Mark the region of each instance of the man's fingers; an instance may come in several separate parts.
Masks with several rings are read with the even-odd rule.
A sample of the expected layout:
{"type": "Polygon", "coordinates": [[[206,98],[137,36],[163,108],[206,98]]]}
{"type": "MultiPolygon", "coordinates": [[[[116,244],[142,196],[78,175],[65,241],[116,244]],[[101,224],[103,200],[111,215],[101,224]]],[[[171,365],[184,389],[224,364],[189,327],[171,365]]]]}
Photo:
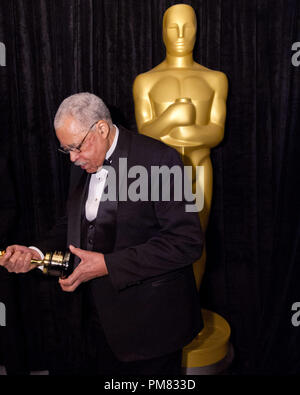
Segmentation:
{"type": "Polygon", "coordinates": [[[59,280],[60,284],[61,284],[68,287],[73,285],[76,281],[80,279],[81,271],[78,266],[73,272],[74,273],[70,274],[67,278],[60,278],[59,280]]]}
{"type": "Polygon", "coordinates": [[[78,280],[77,280],[73,283],[71,284],[73,285],[67,285],[60,280],[59,282],[61,287],[63,291],[68,292],[72,292],[76,290],[76,288],[82,283],[78,280]]]}
{"type": "Polygon", "coordinates": [[[28,252],[28,253],[25,254],[23,269],[23,272],[26,272],[35,268],[35,267],[36,266],[31,264],[32,254],[28,252]]]}
{"type": "Polygon", "coordinates": [[[11,257],[12,253],[13,252],[9,250],[8,252],[7,250],[3,257],[5,259],[7,259],[11,257]]]}
{"type": "Polygon", "coordinates": [[[69,277],[65,278],[60,278],[59,281],[60,284],[62,289],[67,292],[73,292],[82,282],[82,273],[83,275],[81,268],[78,266],[69,277]]]}
{"type": "Polygon", "coordinates": [[[8,251],[12,253],[17,252],[15,251],[25,252],[29,249],[28,248],[24,246],[20,245],[12,245],[7,247],[6,251],[8,251]]]}
{"type": "Polygon", "coordinates": [[[21,273],[25,271],[26,261],[26,255],[28,255],[20,251],[19,251],[15,253],[14,253],[12,257],[10,259],[8,263],[7,268],[9,272],[21,273]]]}
{"type": "Polygon", "coordinates": [[[15,251],[15,246],[10,246],[6,248],[6,254],[4,255],[9,255],[9,256],[13,254],[15,251]]]}
{"type": "Polygon", "coordinates": [[[19,251],[15,252],[9,259],[9,263],[14,264],[18,261],[19,258],[22,253],[19,251]]]}
{"type": "Polygon", "coordinates": [[[69,248],[71,252],[77,256],[82,259],[82,257],[83,259],[86,253],[86,251],[79,248],[74,247],[73,245],[70,245],[69,248]]]}

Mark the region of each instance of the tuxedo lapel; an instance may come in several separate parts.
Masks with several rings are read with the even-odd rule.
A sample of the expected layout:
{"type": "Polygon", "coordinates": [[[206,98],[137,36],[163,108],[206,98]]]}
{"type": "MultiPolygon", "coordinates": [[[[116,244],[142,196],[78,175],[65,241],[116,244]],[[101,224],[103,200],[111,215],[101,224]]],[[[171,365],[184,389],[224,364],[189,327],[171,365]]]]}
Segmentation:
{"type": "MultiPolygon", "coordinates": [[[[71,244],[76,247],[80,247],[81,241],[81,218],[82,214],[83,206],[85,202],[87,194],[91,175],[84,172],[83,173],[80,178],[77,186],[74,190],[72,194],[69,206],[68,221],[68,246],[71,244]]],[[[75,260],[75,264],[80,260],[76,256],[75,260]]]]}
{"type": "Polygon", "coordinates": [[[119,158],[127,158],[130,144],[130,140],[126,134],[130,132],[125,131],[121,128],[119,131],[119,136],[116,148],[109,159],[111,165],[103,167],[108,171],[108,173],[103,195],[98,210],[97,217],[97,221],[101,224],[102,242],[101,241],[102,248],[101,252],[106,253],[113,251],[116,237],[117,213],[119,197],[119,185],[123,184],[125,175],[123,169],[119,169],[119,158]],[[105,200],[102,199],[106,196],[105,200]]]}
{"type": "Polygon", "coordinates": [[[131,142],[131,135],[132,133],[121,127],[119,129],[119,136],[117,145],[115,150],[111,156],[111,166],[114,170],[116,175],[116,192],[117,200],[119,200],[119,193],[123,186],[126,184],[127,174],[126,168],[122,167],[122,162],[120,162],[120,159],[125,159],[127,160],[129,153],[131,142]]]}

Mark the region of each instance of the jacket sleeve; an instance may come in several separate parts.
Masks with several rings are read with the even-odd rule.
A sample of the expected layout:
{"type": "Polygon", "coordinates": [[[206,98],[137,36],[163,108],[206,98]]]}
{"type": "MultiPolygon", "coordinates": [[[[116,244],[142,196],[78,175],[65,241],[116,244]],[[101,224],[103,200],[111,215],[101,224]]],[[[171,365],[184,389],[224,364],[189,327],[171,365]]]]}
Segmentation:
{"type": "Polygon", "coordinates": [[[203,234],[201,228],[198,212],[186,212],[186,205],[192,203],[185,201],[183,190],[183,165],[179,155],[174,149],[169,148],[163,158],[161,165],[165,165],[170,168],[175,165],[181,167],[182,181],[182,199],[178,202],[174,197],[174,177],[171,178],[170,185],[170,201],[163,201],[160,196],[159,201],[153,202],[155,215],[160,227],[157,233],[143,244],[138,245],[126,248],[122,250],[105,254],[105,260],[110,278],[114,287],[120,290],[132,285],[137,284],[144,280],[165,274],[169,272],[183,268],[194,263],[202,255],[203,241],[203,234]]]}

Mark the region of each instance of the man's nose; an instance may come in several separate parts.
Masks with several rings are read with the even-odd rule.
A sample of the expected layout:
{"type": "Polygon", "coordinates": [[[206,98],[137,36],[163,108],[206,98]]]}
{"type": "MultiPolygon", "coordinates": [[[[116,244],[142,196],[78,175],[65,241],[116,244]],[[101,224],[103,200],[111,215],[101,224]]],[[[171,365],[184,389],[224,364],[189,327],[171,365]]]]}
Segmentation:
{"type": "Polygon", "coordinates": [[[78,152],[70,151],[70,159],[73,163],[74,162],[78,159],[78,152]]]}

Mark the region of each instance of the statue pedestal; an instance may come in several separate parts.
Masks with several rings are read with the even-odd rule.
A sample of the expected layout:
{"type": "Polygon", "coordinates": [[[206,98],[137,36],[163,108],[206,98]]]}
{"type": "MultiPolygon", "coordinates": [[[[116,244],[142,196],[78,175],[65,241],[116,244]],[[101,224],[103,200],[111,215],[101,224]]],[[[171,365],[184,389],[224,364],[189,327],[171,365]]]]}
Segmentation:
{"type": "Polygon", "coordinates": [[[196,336],[194,340],[183,349],[182,366],[182,373],[188,375],[210,375],[223,373],[230,365],[233,359],[233,348],[229,341],[231,331],[229,325],[226,320],[216,313],[203,309],[202,312],[204,323],[204,329],[196,336]]]}

